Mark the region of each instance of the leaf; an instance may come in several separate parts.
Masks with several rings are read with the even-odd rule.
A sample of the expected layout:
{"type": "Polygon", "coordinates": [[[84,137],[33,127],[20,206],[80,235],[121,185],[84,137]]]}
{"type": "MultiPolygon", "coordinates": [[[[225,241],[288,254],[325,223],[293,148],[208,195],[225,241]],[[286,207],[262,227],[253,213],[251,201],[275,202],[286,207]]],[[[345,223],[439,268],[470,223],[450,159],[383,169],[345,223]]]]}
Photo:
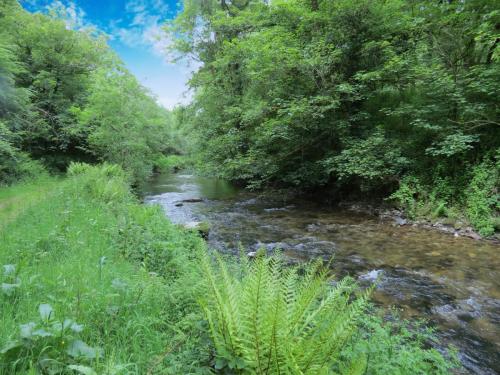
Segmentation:
{"type": "Polygon", "coordinates": [[[32,332],[32,336],[45,337],[49,337],[54,335],[52,333],[47,331],[43,329],[39,329],[37,330],[32,332]]]}
{"type": "Polygon", "coordinates": [[[361,353],[353,360],[349,369],[346,373],[346,374],[351,375],[362,375],[366,373],[367,365],[368,365],[367,361],[367,357],[365,353],[361,353]]]}
{"type": "Polygon", "coordinates": [[[83,328],[84,326],[75,322],[73,322],[70,327],[71,330],[76,333],[79,333],[83,331],[83,328]]]}
{"type": "Polygon", "coordinates": [[[86,366],[78,365],[69,365],[68,368],[69,369],[73,370],[81,374],[88,375],[97,375],[97,373],[91,368],[86,366]]]}
{"type": "Polygon", "coordinates": [[[113,279],[111,284],[112,288],[123,291],[127,289],[128,285],[123,281],[119,279],[113,279]]]}
{"type": "Polygon", "coordinates": [[[52,306],[48,304],[40,304],[39,307],[39,311],[40,317],[43,321],[47,321],[50,320],[51,316],[52,316],[53,310],[52,306]]]}
{"type": "Polygon", "coordinates": [[[23,338],[31,338],[33,333],[34,328],[36,327],[36,323],[32,322],[28,322],[30,323],[22,324],[20,326],[20,336],[23,338]]]}
{"type": "Polygon", "coordinates": [[[16,350],[22,347],[22,344],[18,341],[10,341],[1,349],[0,350],[0,354],[5,354],[11,351],[16,349],[16,350]]]}
{"type": "Polygon", "coordinates": [[[77,323],[71,319],[66,319],[62,322],[54,322],[52,326],[54,330],[59,331],[63,331],[69,329],[74,332],[76,333],[80,333],[83,329],[83,325],[77,323]]]}
{"type": "Polygon", "coordinates": [[[215,369],[219,370],[222,369],[227,366],[227,361],[225,359],[221,358],[217,358],[215,362],[215,369]]]}
{"type": "Polygon", "coordinates": [[[6,295],[9,296],[13,295],[16,290],[16,289],[20,287],[20,284],[14,284],[2,283],[1,288],[2,292],[6,295]]]}
{"type": "Polygon", "coordinates": [[[8,264],[3,266],[4,272],[4,276],[10,276],[15,274],[16,266],[12,264],[8,264]]]}
{"type": "Polygon", "coordinates": [[[89,346],[81,340],[75,340],[68,346],[67,353],[71,356],[75,358],[82,357],[88,359],[95,359],[100,353],[99,349],[94,348],[89,346]]]}

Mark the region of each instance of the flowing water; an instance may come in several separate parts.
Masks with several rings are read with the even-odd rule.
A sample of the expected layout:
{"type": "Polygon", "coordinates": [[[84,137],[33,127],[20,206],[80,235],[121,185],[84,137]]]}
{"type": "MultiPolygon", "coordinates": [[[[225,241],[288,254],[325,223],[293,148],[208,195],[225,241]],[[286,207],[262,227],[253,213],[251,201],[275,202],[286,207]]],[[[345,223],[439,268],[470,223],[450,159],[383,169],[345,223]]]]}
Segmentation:
{"type": "Polygon", "coordinates": [[[207,221],[212,226],[208,240],[210,246],[226,252],[236,251],[240,243],[250,252],[262,247],[270,251],[279,247],[292,262],[319,257],[329,259],[334,256],[334,267],[338,276],[350,275],[365,283],[378,279],[378,286],[373,299],[380,305],[400,308],[405,318],[426,318],[437,330],[443,344],[454,344],[459,350],[459,356],[465,368],[460,373],[485,374],[500,374],[500,245],[484,241],[479,241],[412,226],[400,226],[373,216],[358,214],[329,207],[319,202],[296,200],[291,202],[238,189],[225,181],[183,174],[159,175],[145,187],[146,202],[160,204],[173,222],[181,224],[194,221],[207,221]],[[182,202],[200,198],[198,202],[182,202]]]}

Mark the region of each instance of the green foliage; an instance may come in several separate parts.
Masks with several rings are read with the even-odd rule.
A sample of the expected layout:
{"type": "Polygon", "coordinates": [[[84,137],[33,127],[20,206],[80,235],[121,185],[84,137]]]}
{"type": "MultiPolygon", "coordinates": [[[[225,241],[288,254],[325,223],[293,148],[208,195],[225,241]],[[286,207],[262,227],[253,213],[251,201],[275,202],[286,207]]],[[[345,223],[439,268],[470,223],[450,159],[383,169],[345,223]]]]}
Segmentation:
{"type": "Polygon", "coordinates": [[[70,111],[71,106],[84,102],[92,70],[106,58],[106,46],[103,38],[96,38],[88,31],[79,31],[69,30],[63,20],[38,14],[30,14],[19,7],[10,7],[4,2],[0,9],[3,15],[0,19],[0,38],[5,38],[12,44],[18,47],[14,49],[16,61],[23,69],[14,72],[16,87],[30,91],[29,101],[11,121],[11,127],[22,135],[22,148],[37,158],[45,158],[50,165],[60,168],[65,166],[60,157],[71,155],[78,157],[82,155],[78,147],[82,145],[81,136],[73,132],[74,117],[70,111]]]}
{"type": "MultiPolygon", "coordinates": [[[[216,352],[216,369],[230,368],[245,373],[265,374],[294,373],[329,373],[331,369],[339,366],[339,354],[357,328],[367,303],[367,293],[350,302],[354,284],[348,279],[339,282],[335,287],[329,288],[327,282],[328,269],[322,267],[319,262],[306,267],[304,276],[299,276],[299,268],[286,268],[277,257],[267,258],[260,256],[249,265],[243,263],[240,275],[229,269],[227,265],[221,258],[217,256],[217,266],[213,266],[208,255],[203,258],[203,268],[208,287],[203,304],[216,352]]],[[[355,361],[367,361],[359,357],[355,361]]]]}
{"type": "Polygon", "coordinates": [[[13,183],[25,179],[31,179],[44,174],[45,171],[41,164],[33,160],[25,153],[21,151],[14,146],[14,135],[0,120],[0,185],[13,183]]]}
{"type": "Polygon", "coordinates": [[[370,290],[361,293],[353,281],[347,278],[332,285],[329,279],[328,270],[318,262],[299,267],[286,267],[278,256],[267,258],[261,254],[253,261],[242,259],[239,265],[226,260],[219,255],[212,256],[204,254],[201,261],[204,279],[201,303],[208,321],[215,351],[215,369],[222,373],[265,374],[386,374],[390,373],[409,374],[447,374],[453,363],[446,361],[437,351],[422,349],[423,343],[431,338],[428,332],[415,333],[395,324],[383,324],[380,319],[366,314],[370,290]]]}
{"type": "Polygon", "coordinates": [[[487,236],[493,234],[495,230],[495,221],[498,220],[500,209],[500,194],[498,190],[500,186],[500,155],[497,154],[496,159],[492,161],[487,159],[473,169],[472,174],[472,179],[469,184],[466,199],[466,207],[468,216],[475,227],[479,229],[480,234],[487,236]]]}
{"type": "Polygon", "coordinates": [[[155,169],[160,172],[176,172],[187,167],[189,165],[189,161],[186,156],[180,155],[168,155],[170,156],[161,155],[154,161],[155,169]]]}
{"type": "Polygon", "coordinates": [[[0,283],[0,373],[123,374],[207,374],[215,372],[254,373],[264,368],[275,370],[279,364],[282,373],[297,373],[299,368],[309,373],[376,374],[399,373],[444,374],[451,365],[436,351],[422,348],[430,337],[381,322],[366,311],[366,292],[360,292],[352,281],[347,279],[332,286],[325,269],[318,263],[300,268],[288,268],[276,257],[237,262],[216,257],[215,265],[202,239],[191,231],[183,231],[167,221],[160,208],[140,205],[127,188],[125,171],[114,165],[92,166],[74,163],[70,166],[68,179],[0,189],[0,215],[5,208],[5,203],[19,196],[30,205],[17,207],[16,215],[0,228],[0,283]]]}
{"type": "Polygon", "coordinates": [[[390,197],[406,210],[409,216],[413,218],[420,217],[434,218],[445,217],[457,218],[465,215],[482,236],[491,236],[497,229],[496,224],[499,214],[499,198],[498,187],[500,186],[498,157],[486,156],[484,160],[472,168],[465,171],[461,177],[456,179],[435,177],[425,183],[415,177],[406,177],[400,182],[399,189],[393,193],[390,197]]]}
{"type": "Polygon", "coordinates": [[[354,140],[348,143],[349,145],[337,156],[325,160],[323,165],[327,166],[330,173],[335,172],[340,181],[350,178],[359,178],[363,180],[361,185],[362,189],[366,183],[375,184],[381,184],[389,182],[397,178],[403,168],[407,164],[407,160],[401,156],[401,153],[397,146],[391,145],[381,132],[379,131],[365,140],[354,140]]]}
{"type": "Polygon", "coordinates": [[[75,108],[74,112],[78,115],[81,132],[88,132],[88,150],[101,160],[119,164],[130,173],[135,181],[144,181],[151,173],[156,159],[169,150],[169,139],[168,132],[169,117],[167,111],[159,107],[155,100],[120,63],[116,63],[112,70],[108,68],[96,71],[93,75],[93,83],[90,88],[86,106],[82,111],[75,108]]]}
{"type": "MultiPolygon", "coordinates": [[[[204,171],[258,188],[276,184],[307,189],[327,188],[341,193],[388,196],[399,188],[402,195],[408,178],[420,180],[419,202],[428,216],[444,201],[453,211],[469,212],[463,193],[467,184],[462,180],[489,154],[500,147],[498,100],[500,73],[498,30],[500,10],[497,0],[476,0],[463,2],[380,0],[373,1],[317,0],[223,2],[186,0],[182,11],[167,29],[177,42],[174,48],[179,54],[193,54],[203,63],[190,82],[195,92],[194,101],[178,117],[193,141],[191,147],[204,171]],[[445,185],[450,195],[442,197],[439,189],[445,185]]],[[[411,215],[420,214],[415,206],[411,215]]]]}
{"type": "Polygon", "coordinates": [[[139,205],[129,189],[123,170],[116,166],[107,165],[99,167],[73,163],[70,168],[71,176],[62,181],[53,181],[49,187],[40,182],[0,190],[0,215],[14,200],[16,212],[11,212],[6,223],[2,215],[0,231],[0,266],[0,284],[5,284],[0,292],[0,348],[6,348],[11,341],[28,345],[8,352],[9,360],[0,357],[0,373],[10,373],[6,366],[18,364],[26,374],[40,369],[42,365],[63,366],[65,370],[56,373],[71,373],[89,371],[84,366],[93,369],[96,373],[123,374],[132,373],[143,374],[149,371],[171,374],[188,373],[205,373],[208,353],[201,312],[196,302],[196,289],[200,279],[196,270],[196,263],[189,260],[204,243],[200,238],[183,232],[165,219],[164,215],[158,208],[139,205]],[[98,347],[102,349],[97,358],[73,358],[67,351],[70,340],[80,340],[93,348],[98,347]],[[55,323],[69,318],[85,328],[80,332],[64,331],[64,347],[59,344],[55,323]],[[19,326],[34,321],[37,331],[41,328],[57,336],[34,336],[28,341],[19,336],[19,326]],[[57,313],[57,320],[46,323],[39,321],[38,307],[42,304],[50,304],[57,313]],[[154,249],[159,253],[145,262],[140,262],[139,257],[130,255],[134,251],[139,252],[138,244],[147,249],[154,249]],[[174,259],[163,267],[165,258],[174,259]]]}
{"type": "Polygon", "coordinates": [[[434,209],[433,216],[436,218],[443,217],[447,216],[447,212],[446,203],[442,202],[440,203],[439,203],[435,210],[434,209]]]}
{"type": "Polygon", "coordinates": [[[383,323],[381,318],[374,314],[364,317],[356,336],[351,340],[352,344],[345,348],[343,352],[347,362],[359,353],[363,353],[369,359],[364,374],[419,374],[423,375],[430,374],[449,374],[453,368],[459,367],[458,358],[454,350],[450,350],[446,360],[436,349],[422,349],[435,340],[432,330],[426,328],[419,322],[413,322],[412,329],[408,329],[410,322],[398,320],[397,316],[394,312],[392,323],[383,323]]]}
{"type": "Polygon", "coordinates": [[[20,325],[18,337],[10,341],[0,351],[1,366],[2,374],[18,373],[29,368],[36,368],[40,374],[67,373],[72,373],[72,370],[86,371],[92,374],[96,374],[91,368],[85,365],[89,361],[97,359],[101,355],[100,350],[89,346],[78,338],[84,327],[70,319],[57,319],[52,307],[48,304],[40,304],[38,308],[39,318],[37,322],[31,322],[20,325]]]}
{"type": "MultiPolygon", "coordinates": [[[[50,169],[64,171],[71,161],[106,161],[120,165],[129,172],[134,182],[141,182],[151,174],[155,160],[166,154],[179,152],[173,140],[171,125],[173,121],[170,113],[158,105],[156,98],[139,83],[107,45],[105,36],[93,29],[77,28],[64,18],[68,11],[62,4],[52,7],[48,15],[30,13],[22,9],[17,2],[3,1],[0,5],[0,119],[12,135],[8,141],[15,149],[23,152],[15,154],[21,167],[27,163],[27,155],[41,161],[50,169]]],[[[4,161],[7,156],[1,155],[1,164],[7,172],[0,170],[0,183],[11,183],[18,178],[12,160],[4,161]]],[[[1,130],[2,154],[13,153],[4,143],[3,126],[1,130]]]]}
{"type": "Polygon", "coordinates": [[[13,51],[13,47],[4,41],[0,33],[0,118],[6,117],[10,114],[15,113],[23,103],[24,97],[26,93],[25,91],[15,87],[15,74],[18,74],[22,72],[21,66],[19,64],[13,51]]]}
{"type": "Polygon", "coordinates": [[[417,178],[413,177],[407,177],[400,182],[399,189],[392,194],[389,198],[394,200],[405,209],[405,211],[411,218],[415,218],[418,213],[418,205],[422,203],[418,198],[422,191],[422,187],[420,182],[417,178]]]}

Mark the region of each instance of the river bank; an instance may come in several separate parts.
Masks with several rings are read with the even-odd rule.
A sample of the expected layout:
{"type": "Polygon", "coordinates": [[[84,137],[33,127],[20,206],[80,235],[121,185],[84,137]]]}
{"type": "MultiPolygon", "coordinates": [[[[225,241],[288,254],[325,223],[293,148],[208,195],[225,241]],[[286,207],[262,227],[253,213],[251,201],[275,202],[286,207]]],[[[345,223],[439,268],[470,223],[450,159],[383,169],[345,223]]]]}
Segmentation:
{"type": "Polygon", "coordinates": [[[489,241],[495,244],[500,244],[500,233],[498,232],[488,237],[484,237],[467,222],[465,218],[457,219],[445,218],[418,217],[413,219],[403,210],[388,205],[381,202],[377,203],[371,203],[359,201],[346,201],[338,204],[339,207],[357,213],[362,213],[379,217],[382,220],[386,220],[397,226],[410,226],[434,230],[449,234],[458,237],[465,237],[477,240],[489,241]]]}

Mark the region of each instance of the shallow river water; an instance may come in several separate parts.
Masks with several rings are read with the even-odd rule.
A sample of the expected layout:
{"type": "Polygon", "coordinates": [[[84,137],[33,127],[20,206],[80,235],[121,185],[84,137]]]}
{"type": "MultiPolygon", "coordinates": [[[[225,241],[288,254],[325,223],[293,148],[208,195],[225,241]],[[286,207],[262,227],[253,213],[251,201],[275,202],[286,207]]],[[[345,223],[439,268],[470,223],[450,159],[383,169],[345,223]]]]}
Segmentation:
{"type": "Polygon", "coordinates": [[[334,256],[334,268],[338,276],[350,275],[365,283],[379,279],[374,298],[376,303],[401,309],[403,316],[409,318],[425,318],[438,329],[438,334],[444,344],[452,344],[459,349],[459,356],[464,367],[461,373],[482,374],[500,374],[500,248],[498,244],[459,237],[429,229],[398,225],[375,217],[341,210],[316,202],[298,200],[288,201],[237,189],[225,181],[211,178],[203,178],[185,174],[157,175],[144,189],[146,202],[160,204],[173,222],[181,224],[194,221],[207,221],[212,225],[208,241],[211,246],[225,252],[237,251],[239,243],[250,251],[263,247],[270,251],[279,247],[292,262],[318,257],[329,259],[334,256]],[[202,202],[181,202],[200,198],[202,202]]]}

